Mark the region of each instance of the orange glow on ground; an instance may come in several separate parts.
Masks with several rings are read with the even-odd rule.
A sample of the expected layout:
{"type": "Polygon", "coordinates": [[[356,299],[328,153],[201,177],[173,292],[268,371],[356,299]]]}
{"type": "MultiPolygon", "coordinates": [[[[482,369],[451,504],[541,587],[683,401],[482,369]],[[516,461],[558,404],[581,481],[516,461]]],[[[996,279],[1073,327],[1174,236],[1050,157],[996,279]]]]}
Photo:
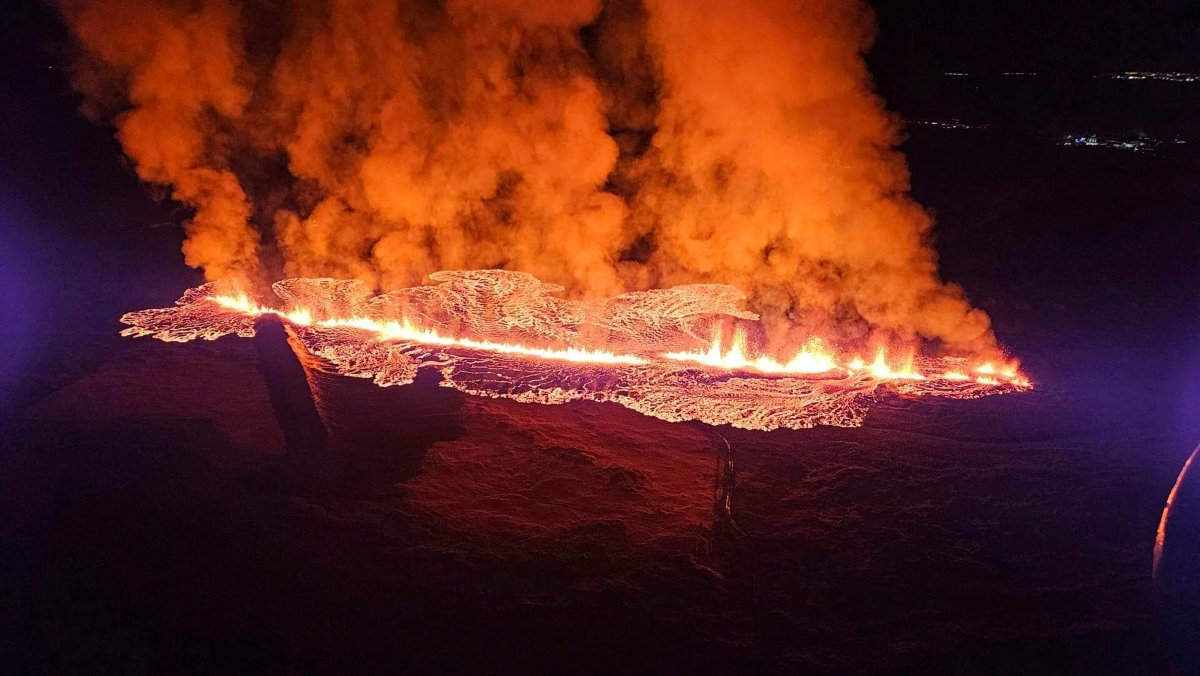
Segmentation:
{"type": "Polygon", "coordinates": [[[313,321],[311,312],[302,309],[288,312],[280,311],[254,303],[244,296],[210,296],[211,300],[222,306],[252,316],[273,314],[300,326],[343,327],[359,329],[375,334],[378,340],[400,340],[432,345],[459,347],[503,354],[512,354],[554,360],[584,363],[609,364],[645,364],[647,360],[631,355],[617,354],[606,351],[576,348],[554,349],[531,347],[522,345],[444,336],[432,330],[417,328],[406,318],[398,321],[380,321],[363,317],[335,318],[313,321]]]}
{"type": "MultiPolygon", "coordinates": [[[[341,327],[359,329],[374,334],[378,340],[396,340],[569,362],[619,365],[638,365],[651,363],[651,358],[607,351],[572,347],[561,349],[533,347],[520,344],[446,336],[433,330],[417,327],[408,319],[382,321],[365,317],[332,318],[314,321],[312,313],[305,309],[282,311],[253,302],[246,295],[234,296],[215,295],[207,298],[221,306],[249,316],[275,315],[299,326],[341,327]]],[[[663,353],[657,356],[667,360],[693,363],[715,369],[734,371],[755,371],[766,374],[791,374],[812,375],[839,372],[850,375],[865,374],[880,380],[926,380],[927,376],[913,369],[911,354],[901,365],[891,361],[885,348],[878,349],[872,362],[868,363],[857,357],[842,363],[818,336],[811,338],[786,363],[768,355],[749,356],[745,331],[739,329],[735,333],[728,349],[724,349],[719,330],[715,332],[708,350],[663,353]]],[[[1029,381],[1018,375],[1015,366],[1006,366],[999,372],[993,363],[985,363],[973,369],[979,374],[973,381],[986,385],[998,385],[1003,382],[997,374],[1003,375],[1005,381],[1020,387],[1029,387],[1029,381]]],[[[966,373],[951,371],[931,378],[953,381],[972,380],[966,373]]]]}
{"type": "Polygon", "coordinates": [[[733,370],[753,370],[765,373],[817,374],[833,371],[839,368],[833,355],[827,350],[823,341],[819,338],[811,338],[786,364],[766,355],[760,355],[752,359],[747,356],[746,339],[745,333],[740,330],[735,333],[731,347],[726,351],[722,351],[722,343],[719,331],[714,335],[713,341],[707,351],[669,352],[662,355],[666,359],[695,363],[714,368],[733,370]]]}
{"type": "Polygon", "coordinates": [[[293,348],[315,357],[329,373],[374,380],[383,387],[411,384],[422,368],[438,371],[442,385],[473,395],[509,398],[528,403],[559,404],[582,400],[614,403],[668,421],[692,420],[753,430],[804,429],[819,425],[860,426],[877,393],[962,399],[1025,391],[1031,387],[1015,363],[917,355],[910,346],[873,348],[871,361],[841,353],[836,345],[814,336],[789,355],[772,355],[754,348],[744,323],[730,338],[722,329],[732,320],[753,321],[758,317],[738,307],[741,295],[728,287],[696,285],[627,294],[600,301],[573,301],[553,297],[555,289],[524,273],[487,270],[441,272],[432,277],[435,284],[375,295],[359,280],[289,279],[272,285],[281,306],[272,306],[235,291],[231,281],[212,282],[186,292],[173,307],[133,311],[123,316],[124,336],[150,336],[169,343],[256,335],[256,319],[269,314],[287,324],[293,348]]]}

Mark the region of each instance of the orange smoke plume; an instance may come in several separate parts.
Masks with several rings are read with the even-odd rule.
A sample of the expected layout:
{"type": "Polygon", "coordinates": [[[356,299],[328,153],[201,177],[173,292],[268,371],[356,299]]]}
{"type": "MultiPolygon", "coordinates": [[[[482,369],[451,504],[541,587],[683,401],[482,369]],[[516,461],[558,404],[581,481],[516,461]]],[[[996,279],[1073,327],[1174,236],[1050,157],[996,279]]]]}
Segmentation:
{"type": "Polygon", "coordinates": [[[796,347],[813,334],[864,341],[938,339],[954,349],[983,353],[996,350],[987,317],[938,276],[929,216],[907,197],[907,167],[897,150],[899,124],[875,94],[862,57],[874,34],[871,13],[857,0],[682,2],[678,0],[449,0],[443,4],[376,0],[307,0],[296,4],[226,0],[62,0],[63,12],[82,50],[76,80],[94,112],[114,112],[118,135],[143,180],[172,186],[176,198],[197,208],[185,245],[186,261],[213,279],[230,275],[259,283],[284,276],[356,277],[384,290],[415,284],[441,269],[502,268],[529,272],[583,298],[698,281],[743,287],[774,344],[796,347]]]}
{"type": "Polygon", "coordinates": [[[134,0],[117,0],[110,2],[63,2],[64,14],[86,52],[76,71],[75,85],[89,98],[88,109],[96,112],[110,100],[113,82],[120,85],[128,105],[115,116],[118,137],[142,180],[172,186],[175,198],[197,209],[188,227],[184,251],[187,264],[204,268],[210,278],[253,275],[258,269],[258,233],[248,226],[249,204],[236,176],[230,170],[216,140],[219,125],[233,123],[243,114],[251,94],[242,77],[243,63],[238,14],[229,4],[218,0],[206,2],[189,12],[179,3],[145,3],[134,0]]]}

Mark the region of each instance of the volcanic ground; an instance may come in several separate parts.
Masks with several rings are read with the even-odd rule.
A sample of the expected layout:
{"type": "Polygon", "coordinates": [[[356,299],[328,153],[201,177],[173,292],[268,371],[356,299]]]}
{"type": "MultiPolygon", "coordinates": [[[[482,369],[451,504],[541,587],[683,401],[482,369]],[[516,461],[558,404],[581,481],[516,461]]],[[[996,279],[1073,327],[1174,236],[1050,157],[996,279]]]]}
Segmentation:
{"type": "Polygon", "coordinates": [[[533,405],[461,395],[424,376],[405,388],[381,389],[364,380],[332,378],[317,384],[333,425],[317,425],[308,384],[278,325],[265,325],[257,338],[174,345],[117,338],[123,311],[168,305],[194,282],[178,261],[179,230],[88,229],[141,216],[115,195],[141,195],[131,177],[61,182],[51,203],[24,193],[5,196],[4,216],[26,233],[0,250],[6,304],[3,445],[0,500],[0,655],[16,671],[43,673],[317,672],[700,673],[717,671],[1189,673],[1196,628],[1149,580],[1158,515],[1180,467],[1198,439],[1195,219],[1200,217],[1195,168],[1147,158],[1084,158],[999,138],[951,142],[915,137],[911,144],[917,198],[939,210],[943,270],[984,306],[1038,388],[1030,393],[970,400],[884,398],[860,427],[756,432],[656,420],[612,404],[533,405]]]}
{"type": "MultiPolygon", "coordinates": [[[[1149,555],[1164,478],[1146,470],[1145,458],[1164,446],[1164,427],[1143,424],[1153,400],[1113,402],[1103,386],[1081,394],[1052,379],[1031,394],[966,401],[888,399],[870,413],[865,428],[754,432],[654,420],[612,404],[533,405],[461,395],[425,377],[405,388],[380,388],[365,380],[326,375],[316,387],[332,427],[322,436],[302,371],[279,328],[266,325],[252,342],[230,338],[199,345],[136,344],[29,408],[4,472],[23,487],[6,498],[5,513],[17,516],[12,555],[24,649],[71,671],[101,664],[136,664],[167,672],[188,668],[376,669],[537,671],[706,671],[719,665],[830,670],[968,665],[984,656],[1015,666],[1031,658],[1064,668],[1154,657],[1125,647],[1149,631],[1128,625],[1150,608],[1149,555]],[[1113,646],[1109,654],[1074,649],[1095,641],[1113,646]]],[[[1113,382],[1134,357],[1116,358],[1111,372],[1076,378],[1113,382]]]]}

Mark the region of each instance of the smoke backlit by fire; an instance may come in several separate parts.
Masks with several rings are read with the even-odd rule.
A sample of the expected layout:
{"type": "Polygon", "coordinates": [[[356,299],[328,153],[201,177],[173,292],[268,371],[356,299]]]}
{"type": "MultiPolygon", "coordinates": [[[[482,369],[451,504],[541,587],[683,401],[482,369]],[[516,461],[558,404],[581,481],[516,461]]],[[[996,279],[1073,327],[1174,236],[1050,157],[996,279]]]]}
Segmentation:
{"type": "MultiPolygon", "coordinates": [[[[564,287],[573,298],[600,298],[628,291],[697,283],[734,284],[746,290],[773,352],[794,352],[815,334],[832,340],[937,341],[963,354],[999,355],[987,315],[969,305],[961,289],[939,280],[928,215],[909,199],[905,159],[895,150],[901,127],[874,93],[862,56],[873,40],[872,13],[858,0],[707,0],[701,3],[672,0],[455,0],[427,3],[387,0],[316,0],[296,4],[250,0],[58,0],[80,51],[74,77],[88,113],[111,122],[142,180],[172,187],[175,198],[196,208],[183,246],[188,264],[203,268],[208,279],[234,277],[257,290],[282,277],[358,278],[379,290],[418,284],[437,269],[501,268],[527,272],[564,287]]],[[[826,364],[814,345],[798,363],[761,361],[730,346],[719,360],[749,360],[765,371],[804,372],[826,364]]]]}

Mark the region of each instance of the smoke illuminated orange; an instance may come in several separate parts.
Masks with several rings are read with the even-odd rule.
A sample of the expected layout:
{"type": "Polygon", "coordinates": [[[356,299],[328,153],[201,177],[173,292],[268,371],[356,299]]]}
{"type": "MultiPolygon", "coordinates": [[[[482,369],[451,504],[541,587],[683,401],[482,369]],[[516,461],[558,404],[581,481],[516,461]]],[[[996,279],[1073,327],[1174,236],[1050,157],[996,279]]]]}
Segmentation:
{"type": "MultiPolygon", "coordinates": [[[[236,0],[56,0],[79,49],[75,80],[88,112],[108,118],[140,179],[170,187],[173,197],[196,210],[185,226],[184,260],[211,280],[229,277],[256,284],[277,276],[358,278],[380,289],[416,284],[438,269],[504,267],[537,275],[580,299],[692,283],[737,284],[750,295],[771,346],[796,346],[798,336],[819,335],[829,343],[871,332],[934,340],[957,351],[994,355],[998,350],[987,314],[971,306],[962,289],[939,279],[929,215],[907,196],[910,180],[899,146],[901,127],[874,90],[862,55],[870,48],[872,17],[863,0],[709,0],[701,11],[685,0],[601,3],[590,0],[251,3],[252,10],[236,0]]],[[[779,374],[830,371],[828,348],[802,348],[799,355],[759,356],[744,348],[681,345],[687,363],[779,374]]],[[[873,373],[890,380],[914,375],[895,349],[873,373]]]]}

